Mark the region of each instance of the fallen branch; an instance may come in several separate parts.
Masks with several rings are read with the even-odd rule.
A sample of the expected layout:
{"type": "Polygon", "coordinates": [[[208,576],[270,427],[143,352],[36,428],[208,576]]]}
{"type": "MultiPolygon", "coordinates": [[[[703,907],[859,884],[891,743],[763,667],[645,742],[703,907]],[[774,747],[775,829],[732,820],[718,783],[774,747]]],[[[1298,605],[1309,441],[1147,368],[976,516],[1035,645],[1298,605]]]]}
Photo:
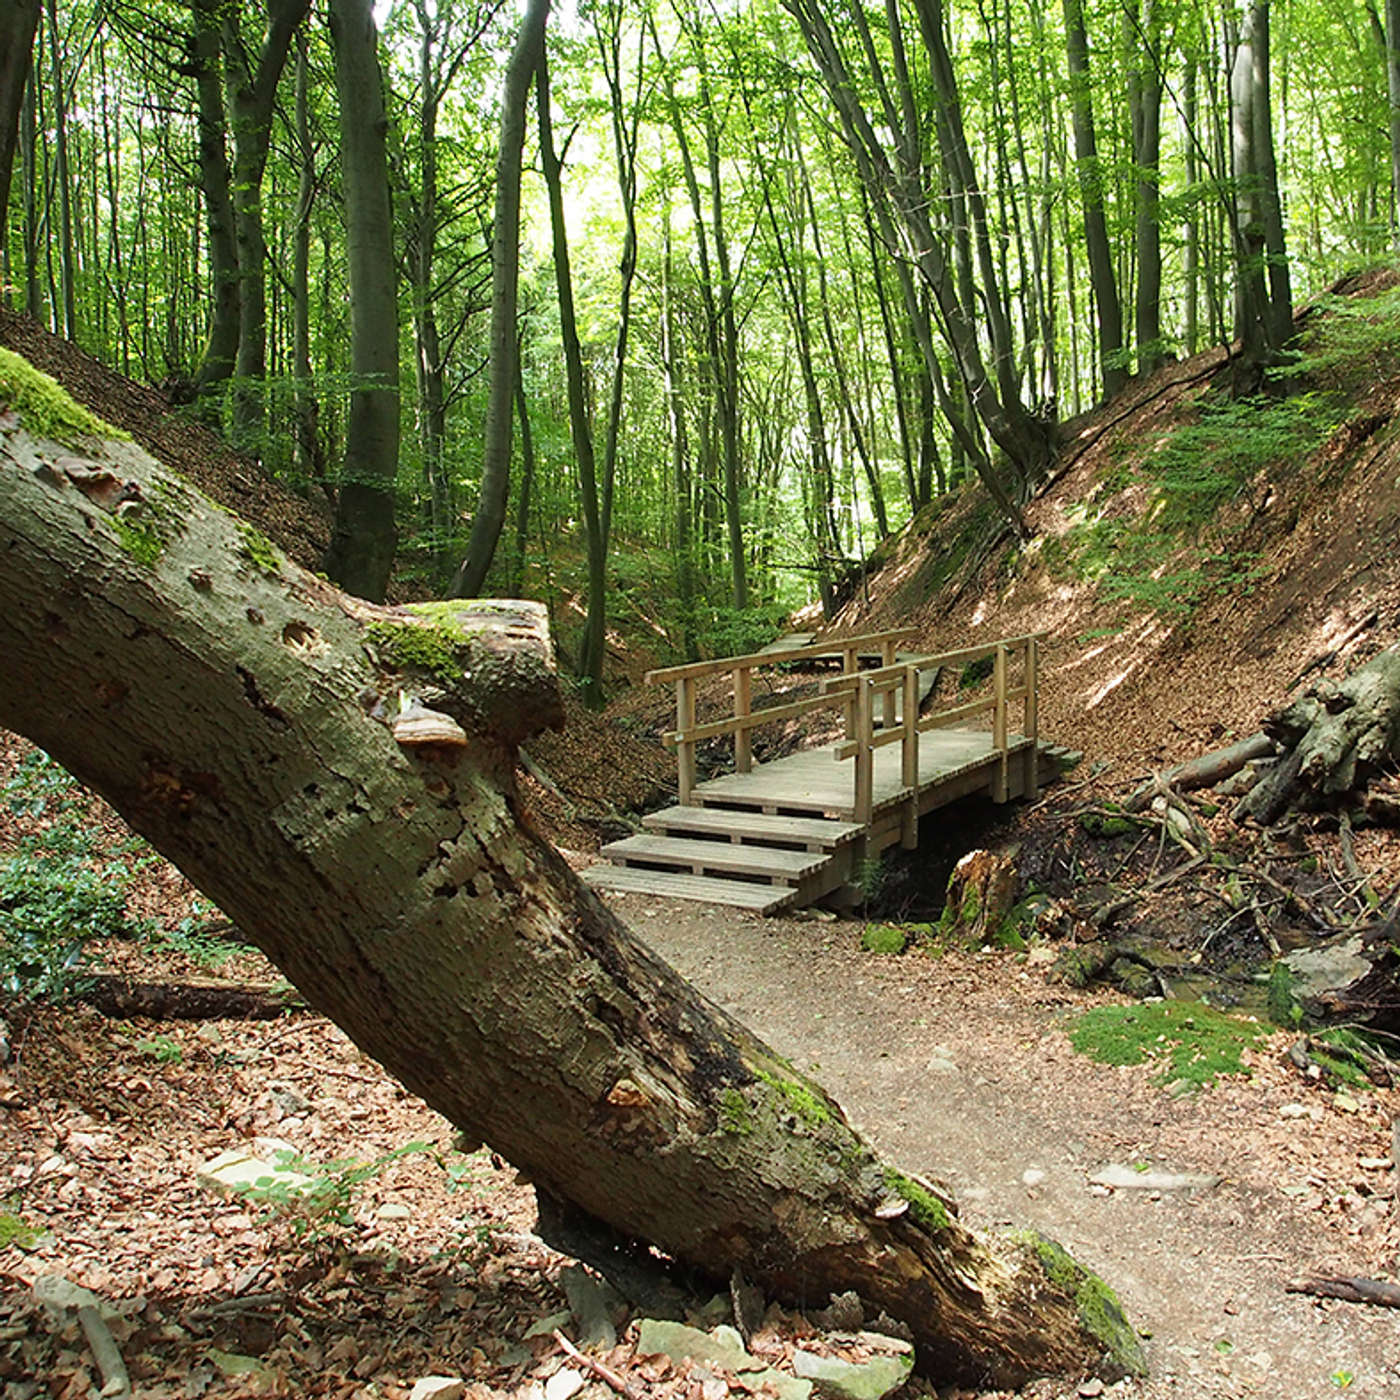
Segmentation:
{"type": "Polygon", "coordinates": [[[1291,691],[1313,672],[1329,665],[1361,635],[1377,622],[1379,615],[1378,610],[1373,610],[1344,634],[1334,647],[1312,659],[1293,677],[1286,688],[1291,691]]]}
{"type": "Polygon", "coordinates": [[[596,1378],[602,1381],[628,1400],[643,1400],[641,1392],[630,1385],[622,1376],[594,1358],[588,1356],[575,1347],[560,1330],[554,1329],[553,1338],[569,1357],[584,1367],[596,1378]]]}
{"type": "Polygon", "coordinates": [[[1095,911],[1091,921],[1096,928],[1103,928],[1119,914],[1144,897],[1165,887],[1203,864],[1206,857],[1198,852],[1190,859],[1148,882],[1137,890],[1119,898],[1095,911]]]}
{"type": "Polygon", "coordinates": [[[1339,1299],[1345,1301],[1400,1309],[1400,1286],[1386,1282],[1357,1277],[1335,1276],[1315,1276],[1309,1279],[1296,1280],[1286,1285],[1286,1292],[1339,1299]]]}
{"type": "Polygon", "coordinates": [[[1151,802],[1154,796],[1163,791],[1163,784],[1184,791],[1212,787],[1241,770],[1251,761],[1272,755],[1275,751],[1274,742],[1262,730],[1227,747],[1207,753],[1167,771],[1137,789],[1124,805],[1127,812],[1143,811],[1151,802]]]}
{"type": "Polygon", "coordinates": [[[286,983],[237,983],[201,978],[178,982],[147,982],[112,973],[86,974],[87,986],[80,997],[106,1016],[123,1019],[141,1017],[159,1020],[203,1020],[224,1019],[269,1020],[280,1018],[290,1009],[306,1006],[304,1000],[286,983]]]}

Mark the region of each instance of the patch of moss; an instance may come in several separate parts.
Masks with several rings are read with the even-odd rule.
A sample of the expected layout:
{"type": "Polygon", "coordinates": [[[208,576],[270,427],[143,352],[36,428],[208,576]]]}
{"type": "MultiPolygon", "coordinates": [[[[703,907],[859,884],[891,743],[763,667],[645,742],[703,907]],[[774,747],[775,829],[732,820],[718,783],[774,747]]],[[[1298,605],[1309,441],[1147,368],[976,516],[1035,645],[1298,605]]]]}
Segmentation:
{"type": "Polygon", "coordinates": [[[1296,976],[1286,962],[1280,959],[1274,962],[1270,970],[1266,992],[1266,1008],[1270,1019],[1274,1024],[1287,1029],[1295,1029],[1302,1023],[1303,1009],[1295,991],[1296,976]]]}
{"type": "Polygon", "coordinates": [[[749,1105],[742,1093],[733,1088],[726,1088],[720,1096],[719,1107],[719,1121],[721,1129],[724,1133],[737,1136],[747,1136],[755,1130],[749,1105]]]}
{"type": "Polygon", "coordinates": [[[31,1225],[19,1215],[8,1211],[0,1211],[0,1249],[16,1246],[21,1249],[30,1249],[44,1236],[44,1231],[31,1225]]]}
{"type": "Polygon", "coordinates": [[[1224,1014],[1201,1002],[1176,1001],[1125,1006],[1098,1006],[1085,1011],[1071,1024],[1069,1035],[1075,1050],[1105,1064],[1130,1065],[1153,1061],[1163,1065],[1154,1082],[1204,1089],[1222,1075],[1249,1075],[1240,1058],[1244,1049],[1256,1043],[1263,1033],[1260,1025],[1224,1014]]]}
{"type": "Polygon", "coordinates": [[[24,426],[32,435],[76,447],[84,437],[129,441],[129,435],[104,421],[76,402],[58,382],[13,351],[0,348],[0,403],[6,404],[16,412],[24,426]]]}
{"type": "Polygon", "coordinates": [[[1082,828],[1089,836],[1101,839],[1111,839],[1136,832],[1139,828],[1139,824],[1131,818],[1124,816],[1116,816],[1095,812],[1085,812],[1080,815],[1079,821],[1082,828]]]}
{"type": "Polygon", "coordinates": [[[453,685],[462,678],[462,665],[459,658],[460,638],[455,632],[444,626],[426,624],[377,621],[367,625],[366,634],[377,647],[383,660],[397,669],[409,669],[430,674],[445,685],[453,685]]]}
{"type": "Polygon", "coordinates": [[[943,1202],[929,1190],[893,1168],[886,1167],[882,1172],[885,1186],[908,1202],[912,1219],[930,1233],[947,1228],[949,1221],[949,1214],[943,1202]]]}
{"type": "Polygon", "coordinates": [[[828,1104],[815,1087],[795,1079],[786,1079],[769,1071],[761,1069],[756,1071],[758,1078],[780,1093],[790,1108],[811,1127],[820,1127],[833,1121],[833,1114],[828,1104]]]}
{"type": "Polygon", "coordinates": [[[245,521],[239,520],[236,524],[240,542],[239,552],[262,572],[275,576],[280,573],[282,565],[281,554],[268,538],[245,521]]]}
{"type": "Polygon", "coordinates": [[[1113,1290],[1097,1275],[1081,1266],[1058,1242],[1036,1232],[1027,1232],[1018,1237],[1031,1247],[1046,1277],[1057,1287],[1074,1299],[1080,1323],[1090,1335],[1102,1344],[1115,1366],[1130,1375],[1146,1375],[1146,1363],[1138,1336],[1127,1320],[1113,1290]]]}
{"type": "Polygon", "coordinates": [[[861,947],[865,951],[881,955],[896,955],[904,952],[909,943],[909,933],[899,925],[873,923],[866,926],[861,937],[861,947]]]}
{"type": "Polygon", "coordinates": [[[1313,1036],[1309,1052],[1312,1058],[1323,1070],[1332,1084],[1343,1083],[1355,1088],[1369,1088],[1371,1080],[1367,1072],[1368,1066],[1375,1059],[1376,1051],[1361,1034],[1344,1027],[1332,1027],[1319,1032],[1313,1036]]]}
{"type": "Polygon", "coordinates": [[[164,541],[154,521],[144,515],[131,518],[113,517],[111,522],[116,533],[119,545],[137,563],[148,568],[153,567],[163,553],[164,541]]]}

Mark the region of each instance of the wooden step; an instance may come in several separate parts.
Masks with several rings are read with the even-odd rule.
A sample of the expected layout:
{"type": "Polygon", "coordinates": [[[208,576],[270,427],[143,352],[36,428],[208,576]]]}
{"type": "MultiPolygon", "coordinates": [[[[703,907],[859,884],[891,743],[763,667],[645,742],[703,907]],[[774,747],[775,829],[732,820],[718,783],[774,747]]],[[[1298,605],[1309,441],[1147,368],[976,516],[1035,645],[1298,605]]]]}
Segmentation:
{"type": "Polygon", "coordinates": [[[643,816],[642,823],[647,830],[664,833],[677,832],[709,835],[760,844],[769,842],[800,846],[808,850],[832,850],[859,836],[862,829],[859,824],[810,818],[779,816],[744,810],[733,810],[715,807],[674,806],[643,816]]]}
{"type": "Polygon", "coordinates": [[[643,894],[706,902],[751,910],[763,914],[773,913],[788,906],[796,897],[797,891],[789,887],[766,885],[633,867],[598,864],[583,871],[584,882],[597,890],[643,894]]]}
{"type": "Polygon", "coordinates": [[[637,835],[605,846],[599,853],[618,865],[666,865],[685,868],[698,875],[713,872],[760,877],[773,882],[794,884],[821,868],[829,858],[826,852],[810,852],[716,841],[692,840],[662,835],[637,835]]]}

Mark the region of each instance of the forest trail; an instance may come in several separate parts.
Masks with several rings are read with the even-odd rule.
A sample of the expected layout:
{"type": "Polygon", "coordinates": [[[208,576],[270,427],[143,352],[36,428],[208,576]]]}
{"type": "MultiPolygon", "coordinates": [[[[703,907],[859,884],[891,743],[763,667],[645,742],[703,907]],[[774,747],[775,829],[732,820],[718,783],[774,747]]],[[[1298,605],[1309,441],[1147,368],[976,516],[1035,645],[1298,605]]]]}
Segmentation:
{"type": "MultiPolygon", "coordinates": [[[[630,895],[611,902],[625,920],[684,975],[832,1091],[857,1126],[903,1167],[948,1182],[974,1227],[1036,1228],[1057,1239],[1115,1286],[1133,1323],[1147,1333],[1151,1378],[1112,1391],[1135,1400],[1255,1396],[1289,1400],[1338,1395],[1400,1396],[1400,1345],[1388,1311],[1286,1293],[1288,1280],[1317,1272],[1368,1274],[1393,1266],[1397,1239],[1390,1173],[1359,1165],[1389,1157],[1395,1090],[1359,1094],[1358,1113],[1343,1112],[1331,1092],[1308,1083],[1281,1058],[1288,1038],[1275,1033],[1250,1059],[1252,1077],[1222,1081],[1200,1095],[1179,1099],[1153,1084],[1151,1068],[1101,1066],[1072,1051],[1062,1028],[1066,1015],[1095,998],[1047,984],[1044,967],[1007,953],[877,956],[859,950],[860,924],[755,916],[630,895]],[[1095,1189],[1088,1178],[1112,1163],[1157,1172],[1219,1176],[1219,1186],[1197,1192],[1095,1189]]],[[[1075,1395],[1073,1385],[1034,1390],[1042,1396],[1075,1395]]]]}

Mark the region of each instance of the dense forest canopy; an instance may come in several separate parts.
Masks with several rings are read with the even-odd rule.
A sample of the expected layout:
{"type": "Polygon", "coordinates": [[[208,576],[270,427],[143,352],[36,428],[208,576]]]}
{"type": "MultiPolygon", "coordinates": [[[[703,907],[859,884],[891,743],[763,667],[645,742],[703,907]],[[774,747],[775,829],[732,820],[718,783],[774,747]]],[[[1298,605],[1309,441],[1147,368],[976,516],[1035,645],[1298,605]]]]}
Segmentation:
{"type": "Polygon", "coordinates": [[[9,5],[19,36],[38,13],[30,70],[0,76],[14,142],[3,251],[6,299],[130,375],[162,382],[280,478],[339,507],[328,572],[365,594],[378,592],[397,538],[399,579],[416,592],[578,593],[586,627],[560,618],[588,695],[599,695],[606,608],[639,607],[675,655],[741,647],[775,608],[817,595],[829,603],[845,571],[926,503],[976,473],[1011,523],[1047,468],[1060,425],[1141,373],[1212,344],[1239,344],[1241,393],[1266,388],[1291,332],[1292,301],[1395,247],[1400,75],[1391,41],[1398,13],[1349,0],[1148,0],[1003,3],[999,0],[756,0],[742,7],[687,0],[591,0],[553,12],[483,0],[413,0],[231,3],[221,0],[24,0],[9,5]]]}

